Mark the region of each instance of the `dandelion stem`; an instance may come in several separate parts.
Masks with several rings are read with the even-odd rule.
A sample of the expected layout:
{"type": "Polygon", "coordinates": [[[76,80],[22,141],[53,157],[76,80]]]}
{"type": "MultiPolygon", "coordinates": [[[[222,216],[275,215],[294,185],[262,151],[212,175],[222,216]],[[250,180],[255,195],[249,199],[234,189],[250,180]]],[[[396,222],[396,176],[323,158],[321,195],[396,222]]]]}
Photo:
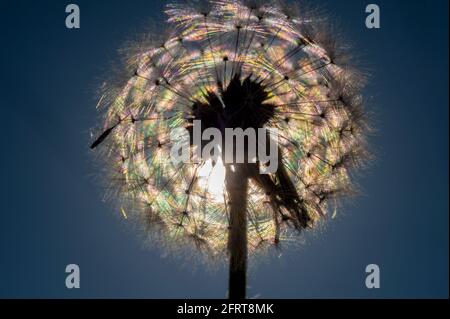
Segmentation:
{"type": "Polygon", "coordinates": [[[230,218],[230,223],[228,241],[228,249],[230,258],[229,273],[229,299],[233,300],[246,299],[246,285],[247,257],[248,253],[247,248],[247,215],[246,211],[247,203],[248,179],[245,172],[245,165],[234,165],[234,170],[227,166],[226,175],[226,185],[229,196],[230,218]]]}

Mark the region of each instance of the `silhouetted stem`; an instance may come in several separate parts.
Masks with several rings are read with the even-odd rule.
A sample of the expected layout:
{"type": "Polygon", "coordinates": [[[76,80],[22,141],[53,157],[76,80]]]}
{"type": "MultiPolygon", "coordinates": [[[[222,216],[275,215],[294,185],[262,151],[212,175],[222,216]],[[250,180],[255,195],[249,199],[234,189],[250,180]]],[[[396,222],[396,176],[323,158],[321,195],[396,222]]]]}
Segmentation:
{"type": "Polygon", "coordinates": [[[229,197],[230,219],[230,224],[228,242],[228,247],[230,259],[229,270],[229,299],[233,300],[246,299],[247,249],[247,216],[246,212],[247,206],[247,201],[248,179],[245,172],[244,166],[234,165],[235,171],[233,172],[230,167],[227,167],[226,176],[226,185],[229,197]]]}

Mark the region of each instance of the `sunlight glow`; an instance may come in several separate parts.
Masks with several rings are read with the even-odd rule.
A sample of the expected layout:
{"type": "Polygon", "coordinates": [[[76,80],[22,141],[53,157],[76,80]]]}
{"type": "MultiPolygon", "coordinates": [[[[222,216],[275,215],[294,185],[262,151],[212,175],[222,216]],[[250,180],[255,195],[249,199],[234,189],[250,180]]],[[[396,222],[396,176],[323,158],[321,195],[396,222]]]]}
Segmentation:
{"type": "Polygon", "coordinates": [[[219,157],[215,166],[213,168],[212,160],[210,159],[204,163],[204,165],[200,168],[198,178],[199,176],[199,185],[203,188],[207,188],[208,192],[212,199],[216,202],[223,202],[224,191],[225,187],[225,168],[222,159],[219,157]]]}

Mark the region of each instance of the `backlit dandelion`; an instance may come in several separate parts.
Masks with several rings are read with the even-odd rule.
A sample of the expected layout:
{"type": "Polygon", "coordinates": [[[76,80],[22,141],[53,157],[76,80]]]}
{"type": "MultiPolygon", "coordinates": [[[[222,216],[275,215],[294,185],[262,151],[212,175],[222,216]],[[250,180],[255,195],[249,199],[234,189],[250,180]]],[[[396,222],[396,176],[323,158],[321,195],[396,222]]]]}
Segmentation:
{"type": "Polygon", "coordinates": [[[210,257],[230,255],[230,298],[244,298],[247,256],[292,240],[300,230],[312,227],[333,211],[338,199],[354,190],[350,172],[366,161],[366,125],[363,112],[361,95],[362,79],[343,52],[341,43],[326,33],[320,20],[299,9],[297,14],[275,3],[251,1],[218,0],[207,2],[203,5],[171,4],[167,6],[169,35],[165,39],[142,43],[129,55],[127,69],[131,71],[125,85],[109,88],[98,105],[105,112],[101,134],[91,147],[99,149],[106,163],[111,186],[120,202],[121,213],[128,218],[135,218],[150,226],[149,232],[162,243],[173,245],[192,245],[210,257]],[[212,126],[222,132],[226,128],[277,128],[278,150],[278,170],[271,174],[260,174],[261,161],[226,164],[222,157],[203,159],[199,162],[175,163],[170,159],[173,142],[170,137],[174,129],[185,128],[191,133],[191,151],[196,147],[192,142],[193,123],[196,119],[202,122],[202,130],[212,126]]]}

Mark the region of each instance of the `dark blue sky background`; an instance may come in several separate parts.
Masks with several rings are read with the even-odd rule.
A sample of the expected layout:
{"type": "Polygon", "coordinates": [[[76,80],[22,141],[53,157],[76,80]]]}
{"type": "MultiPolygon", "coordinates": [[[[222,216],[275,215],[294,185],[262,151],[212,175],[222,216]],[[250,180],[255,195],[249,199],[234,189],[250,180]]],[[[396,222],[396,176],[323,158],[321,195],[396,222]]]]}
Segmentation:
{"type": "MultiPolygon", "coordinates": [[[[66,1],[18,1],[1,3],[1,77],[0,82],[1,132],[0,297],[19,297],[36,298],[56,297],[225,298],[227,286],[227,268],[207,272],[200,267],[182,266],[180,261],[162,257],[159,249],[144,249],[137,236],[111,207],[101,201],[102,190],[89,177],[94,171],[89,152],[89,130],[96,122],[95,91],[111,64],[117,60],[117,50],[123,43],[149,24],[162,21],[163,1],[73,1],[81,7],[81,30],[69,30],[64,27],[66,1]],[[68,291],[65,287],[65,265],[75,263],[81,266],[81,289],[68,291]]],[[[340,217],[331,221],[325,231],[308,236],[306,244],[299,248],[286,250],[281,258],[271,257],[251,269],[249,295],[264,298],[288,298],[345,297],[386,298],[448,297],[448,179],[449,175],[448,26],[448,1],[361,1],[329,1],[313,2],[340,24],[340,28],[372,76],[367,91],[368,107],[376,113],[377,134],[371,139],[378,158],[375,164],[360,181],[365,193],[340,211],[340,217]],[[382,28],[378,31],[365,29],[365,6],[373,2],[379,4],[382,11],[382,28]],[[365,289],[365,265],[377,263],[381,269],[381,290],[365,289]]]]}

